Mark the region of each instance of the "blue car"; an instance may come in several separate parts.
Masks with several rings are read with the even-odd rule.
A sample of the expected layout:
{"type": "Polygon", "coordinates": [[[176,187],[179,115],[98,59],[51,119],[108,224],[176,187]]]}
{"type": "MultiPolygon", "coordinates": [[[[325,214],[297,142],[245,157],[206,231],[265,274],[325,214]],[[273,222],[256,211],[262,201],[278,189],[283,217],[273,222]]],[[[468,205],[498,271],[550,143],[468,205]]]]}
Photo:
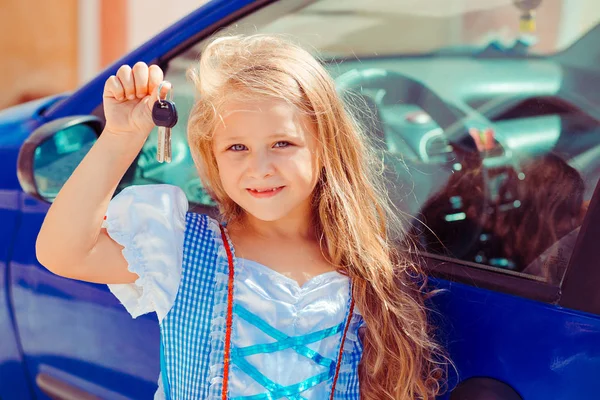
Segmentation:
{"type": "Polygon", "coordinates": [[[600,369],[600,199],[597,185],[600,173],[600,28],[592,13],[579,12],[589,31],[557,2],[543,2],[536,15],[507,1],[490,7],[467,1],[243,0],[212,0],[119,61],[77,91],[28,103],[0,112],[0,399],[152,399],[159,373],[159,328],[155,314],[132,319],[105,286],[57,277],[38,263],[35,253],[36,238],[46,212],[61,187],[101,133],[103,125],[102,91],[105,80],[121,65],[143,61],[160,65],[173,85],[180,118],[173,132],[173,160],[169,165],[156,162],[156,129],[117,188],[160,183],[178,185],[187,194],[192,212],[216,214],[214,203],[203,189],[187,147],[185,131],[194,93],[184,74],[200,55],[208,36],[225,28],[243,33],[258,32],[290,35],[318,53],[347,101],[381,153],[389,194],[406,222],[407,234],[399,239],[399,245],[414,250],[428,276],[431,289],[441,289],[428,302],[438,339],[447,348],[454,365],[449,367],[447,399],[504,399],[547,400],[600,398],[597,380],[600,369]],[[540,35],[529,31],[536,21],[540,35]]]}

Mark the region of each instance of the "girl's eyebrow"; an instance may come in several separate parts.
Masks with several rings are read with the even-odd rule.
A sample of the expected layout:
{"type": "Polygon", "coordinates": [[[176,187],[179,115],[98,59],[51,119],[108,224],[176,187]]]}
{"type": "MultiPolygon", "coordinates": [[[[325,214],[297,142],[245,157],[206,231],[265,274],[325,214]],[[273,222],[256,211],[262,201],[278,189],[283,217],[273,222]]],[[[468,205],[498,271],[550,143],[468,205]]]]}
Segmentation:
{"type": "Polygon", "coordinates": [[[294,138],[298,138],[301,136],[299,131],[281,131],[273,134],[268,137],[271,139],[284,138],[288,138],[292,137],[294,138]]]}
{"type": "MultiPolygon", "coordinates": [[[[300,139],[301,137],[297,131],[281,131],[272,134],[267,137],[269,139],[292,138],[300,139]]],[[[242,141],[248,138],[251,135],[235,135],[237,136],[232,136],[220,137],[221,141],[228,141],[226,142],[235,141],[242,141]]]]}

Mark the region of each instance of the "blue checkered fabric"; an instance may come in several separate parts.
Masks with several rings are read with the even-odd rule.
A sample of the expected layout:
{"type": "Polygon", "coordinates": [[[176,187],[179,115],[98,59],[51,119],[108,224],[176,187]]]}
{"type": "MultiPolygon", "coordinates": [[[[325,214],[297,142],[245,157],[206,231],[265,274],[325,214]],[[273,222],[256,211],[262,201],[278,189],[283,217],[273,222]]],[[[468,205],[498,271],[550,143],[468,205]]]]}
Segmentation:
{"type": "Polygon", "coordinates": [[[211,347],[210,342],[210,333],[214,296],[215,272],[214,267],[217,256],[216,243],[208,226],[208,220],[206,216],[188,213],[186,217],[186,224],[181,281],[174,305],[161,324],[161,342],[163,346],[164,368],[167,370],[161,371],[163,382],[167,399],[206,399],[208,392],[208,384],[207,380],[211,347]]]}
{"type": "MultiPolygon", "coordinates": [[[[221,399],[226,310],[222,305],[226,303],[227,289],[227,263],[223,262],[224,250],[217,222],[204,215],[187,213],[182,270],[180,285],[173,307],[161,322],[161,374],[166,400],[195,399],[221,399]]],[[[359,398],[358,366],[362,353],[362,346],[358,337],[358,329],[363,322],[359,314],[355,313],[351,320],[344,346],[339,375],[334,400],[354,400],[359,398]]]]}

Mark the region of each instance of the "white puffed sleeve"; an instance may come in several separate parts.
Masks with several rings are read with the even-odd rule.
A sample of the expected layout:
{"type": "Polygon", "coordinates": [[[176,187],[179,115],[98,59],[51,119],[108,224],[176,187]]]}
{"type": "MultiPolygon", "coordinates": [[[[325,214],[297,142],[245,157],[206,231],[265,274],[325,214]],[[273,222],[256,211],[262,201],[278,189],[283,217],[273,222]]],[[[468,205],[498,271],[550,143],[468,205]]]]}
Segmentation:
{"type": "Polygon", "coordinates": [[[152,185],[132,186],[125,189],[112,199],[109,205],[103,226],[111,238],[124,247],[122,253],[128,264],[128,269],[139,276],[134,284],[109,284],[108,287],[134,318],[149,312],[156,312],[160,322],[174,304],[181,276],[186,214],[188,207],[187,198],[181,189],[172,185],[152,185]]]}

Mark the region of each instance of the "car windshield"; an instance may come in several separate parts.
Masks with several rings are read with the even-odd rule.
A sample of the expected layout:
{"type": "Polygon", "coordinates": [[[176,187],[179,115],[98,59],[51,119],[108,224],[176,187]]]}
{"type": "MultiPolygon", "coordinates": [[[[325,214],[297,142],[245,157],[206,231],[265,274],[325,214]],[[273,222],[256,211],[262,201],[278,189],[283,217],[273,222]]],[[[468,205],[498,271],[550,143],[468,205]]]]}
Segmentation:
{"type": "Polygon", "coordinates": [[[300,7],[260,27],[261,32],[292,34],[319,49],[324,56],[365,57],[408,54],[419,55],[442,52],[467,53],[479,52],[491,46],[499,51],[535,54],[549,54],[558,52],[568,47],[598,23],[600,15],[600,3],[592,0],[524,0],[369,0],[321,0],[300,7]],[[528,7],[538,5],[528,13],[528,7]]]}

